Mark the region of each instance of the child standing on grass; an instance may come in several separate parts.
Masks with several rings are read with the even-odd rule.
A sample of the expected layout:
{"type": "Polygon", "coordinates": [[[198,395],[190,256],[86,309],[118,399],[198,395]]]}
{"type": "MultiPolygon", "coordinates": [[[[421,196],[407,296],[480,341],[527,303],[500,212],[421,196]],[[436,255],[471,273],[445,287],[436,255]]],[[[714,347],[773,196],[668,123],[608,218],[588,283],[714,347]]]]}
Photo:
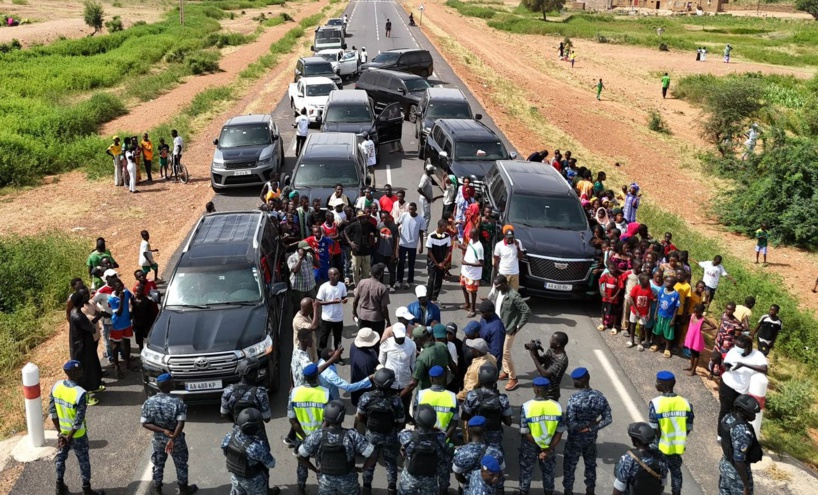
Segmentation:
{"type": "Polygon", "coordinates": [[[782,328],[782,323],[778,315],[780,308],[778,304],[772,304],[767,315],[762,316],[752,333],[752,337],[758,339],[757,349],[766,357],[773,347],[776,340],[782,328]]]}
{"type": "Polygon", "coordinates": [[[755,235],[757,242],[755,249],[756,255],[756,263],[759,263],[759,255],[763,253],[763,261],[766,265],[767,261],[768,227],[766,222],[762,222],[760,228],[756,231],[755,235]]]}
{"type": "Polygon", "coordinates": [[[601,100],[601,93],[604,88],[603,82],[601,77],[596,85],[597,93],[596,99],[599,101],[601,100]]]}
{"type": "Polygon", "coordinates": [[[704,317],[704,312],[705,308],[703,304],[699,303],[693,307],[693,313],[690,318],[690,322],[684,342],[684,347],[690,351],[690,366],[683,369],[689,372],[689,376],[695,376],[700,356],[705,346],[705,342],[702,333],[703,327],[707,327],[707,330],[713,331],[717,328],[704,317]]]}
{"type": "Polygon", "coordinates": [[[623,285],[619,270],[614,263],[610,262],[606,264],[608,271],[601,276],[600,281],[600,289],[602,293],[602,310],[603,318],[599,330],[602,331],[606,329],[613,330],[618,318],[621,313],[623,285]]]}

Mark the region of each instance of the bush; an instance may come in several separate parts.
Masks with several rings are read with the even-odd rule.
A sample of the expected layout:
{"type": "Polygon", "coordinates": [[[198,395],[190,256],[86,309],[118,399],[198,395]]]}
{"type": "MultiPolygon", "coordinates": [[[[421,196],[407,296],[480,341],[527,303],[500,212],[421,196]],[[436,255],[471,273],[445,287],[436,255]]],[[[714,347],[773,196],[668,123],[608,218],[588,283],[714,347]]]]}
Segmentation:
{"type": "Polygon", "coordinates": [[[222,48],[225,46],[239,46],[248,43],[254,39],[253,37],[233,32],[224,33],[220,32],[216,33],[211,33],[204,39],[203,44],[204,46],[209,47],[214,46],[218,48],[222,48]]]}
{"type": "Polygon", "coordinates": [[[792,432],[804,432],[806,428],[815,419],[811,406],[814,402],[816,394],[812,383],[808,380],[791,379],[782,383],[775,392],[768,397],[766,408],[770,415],[784,427],[792,432]]]}
{"type": "Polygon", "coordinates": [[[671,134],[668,124],[657,109],[651,109],[648,114],[648,128],[652,131],[665,134],[671,134]]]}
{"type": "Polygon", "coordinates": [[[660,43],[659,46],[659,50],[661,51],[668,52],[669,50],[668,45],[665,43],[660,43]]]}
{"type": "Polygon", "coordinates": [[[189,53],[185,58],[185,63],[193,74],[201,74],[219,71],[219,55],[217,52],[204,50],[200,50],[189,53]]]}
{"type": "Polygon", "coordinates": [[[746,79],[733,80],[731,84],[720,84],[705,92],[703,105],[706,115],[705,119],[701,122],[702,136],[717,148],[721,155],[725,156],[734,152],[734,148],[746,126],[749,119],[753,118],[763,106],[762,99],[762,91],[760,85],[755,81],[746,79]]]}
{"type": "Polygon", "coordinates": [[[83,17],[85,24],[94,29],[94,33],[99,32],[103,26],[104,20],[104,10],[102,5],[92,0],[85,0],[84,4],[83,17]]]}
{"type": "Polygon", "coordinates": [[[447,0],[445,5],[456,9],[461,14],[465,16],[475,17],[485,19],[490,19],[494,17],[496,13],[496,11],[489,8],[472,5],[470,5],[459,0],[447,0]]]}
{"type": "Polygon", "coordinates": [[[114,16],[111,20],[104,23],[104,24],[107,29],[109,33],[113,33],[125,30],[124,29],[124,26],[120,16],[114,16]]]}
{"type": "Polygon", "coordinates": [[[14,50],[22,50],[22,45],[18,39],[14,38],[10,42],[6,43],[0,43],[0,53],[7,53],[14,50]]]}

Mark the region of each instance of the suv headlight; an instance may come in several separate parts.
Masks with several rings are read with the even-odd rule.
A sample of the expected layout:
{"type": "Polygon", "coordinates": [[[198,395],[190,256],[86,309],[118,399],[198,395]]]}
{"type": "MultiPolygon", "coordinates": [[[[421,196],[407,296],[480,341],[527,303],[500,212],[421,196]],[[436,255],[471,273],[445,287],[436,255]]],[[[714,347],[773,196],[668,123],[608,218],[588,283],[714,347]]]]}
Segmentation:
{"type": "Polygon", "coordinates": [[[268,335],[263,341],[256,344],[250,346],[242,350],[245,357],[259,357],[271,353],[273,349],[273,345],[272,338],[268,335]]]}
{"type": "Polygon", "coordinates": [[[215,159],[213,160],[212,161],[212,168],[217,169],[225,169],[224,160],[222,159],[215,159]]]}
{"type": "Polygon", "coordinates": [[[164,367],[166,364],[169,357],[170,356],[157,352],[151,350],[146,347],[144,347],[141,353],[141,357],[145,363],[157,367],[164,367]]]}

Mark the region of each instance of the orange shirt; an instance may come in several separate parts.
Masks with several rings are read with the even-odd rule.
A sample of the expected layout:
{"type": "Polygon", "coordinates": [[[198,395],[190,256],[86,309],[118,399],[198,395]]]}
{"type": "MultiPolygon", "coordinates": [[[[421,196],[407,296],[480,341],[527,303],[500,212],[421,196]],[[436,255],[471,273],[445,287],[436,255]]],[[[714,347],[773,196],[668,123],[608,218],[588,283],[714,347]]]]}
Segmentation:
{"type": "Polygon", "coordinates": [[[143,140],[143,141],[139,142],[143,152],[143,158],[146,160],[153,160],[153,146],[152,142],[143,140]]]}

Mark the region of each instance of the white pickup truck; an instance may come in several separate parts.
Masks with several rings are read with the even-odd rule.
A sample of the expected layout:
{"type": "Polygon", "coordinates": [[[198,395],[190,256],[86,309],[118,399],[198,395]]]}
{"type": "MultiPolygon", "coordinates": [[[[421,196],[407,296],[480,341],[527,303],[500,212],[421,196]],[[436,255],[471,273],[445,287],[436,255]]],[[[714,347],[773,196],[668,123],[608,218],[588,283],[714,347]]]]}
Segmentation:
{"type": "Polygon", "coordinates": [[[330,62],[337,75],[343,80],[353,77],[359,73],[360,64],[358,50],[352,50],[328,49],[319,51],[315,55],[321,57],[330,62]]]}
{"type": "Polygon", "coordinates": [[[326,106],[328,98],[330,92],[338,88],[334,81],[326,77],[302,77],[297,82],[289,84],[288,91],[291,107],[295,116],[300,114],[302,109],[306,109],[307,115],[312,123],[318,123],[318,116],[322,114],[326,106]]]}

